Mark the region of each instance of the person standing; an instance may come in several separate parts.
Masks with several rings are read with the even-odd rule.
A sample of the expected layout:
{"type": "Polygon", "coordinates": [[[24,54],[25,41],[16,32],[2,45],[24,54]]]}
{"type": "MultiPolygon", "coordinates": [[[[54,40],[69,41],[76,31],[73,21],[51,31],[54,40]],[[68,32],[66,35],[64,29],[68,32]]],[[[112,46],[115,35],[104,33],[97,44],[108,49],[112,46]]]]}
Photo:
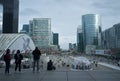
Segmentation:
{"type": "Polygon", "coordinates": [[[37,63],[37,71],[39,71],[39,61],[41,54],[40,49],[39,51],[38,47],[35,47],[35,51],[34,49],[32,53],[33,55],[33,71],[35,71],[35,66],[37,63]]]}
{"type": "Polygon", "coordinates": [[[16,54],[14,55],[15,63],[16,64],[15,66],[15,70],[16,72],[18,67],[19,69],[19,73],[21,70],[21,61],[23,60],[23,56],[20,52],[20,50],[17,50],[16,54]]]}
{"type": "Polygon", "coordinates": [[[6,65],[5,68],[5,74],[9,73],[7,74],[9,74],[10,63],[11,59],[10,53],[10,49],[8,49],[7,48],[6,53],[4,56],[4,60],[6,65]]]}

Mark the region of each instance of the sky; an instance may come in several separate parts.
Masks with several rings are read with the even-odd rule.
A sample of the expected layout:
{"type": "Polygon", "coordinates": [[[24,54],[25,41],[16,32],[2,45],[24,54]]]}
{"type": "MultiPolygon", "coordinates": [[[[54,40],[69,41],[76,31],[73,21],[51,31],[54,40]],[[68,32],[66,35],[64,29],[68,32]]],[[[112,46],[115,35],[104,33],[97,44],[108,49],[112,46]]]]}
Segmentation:
{"type": "Polygon", "coordinates": [[[99,14],[101,18],[102,30],[103,30],[107,29],[120,22],[120,0],[19,0],[19,30],[21,29],[23,24],[28,24],[29,22],[29,20],[31,20],[34,18],[51,18],[51,30],[55,33],[59,33],[59,43],[62,49],[68,49],[68,44],[71,43],[76,43],[77,28],[79,24],[80,26],[81,24],[81,19],[82,15],[89,14],[99,14]]]}

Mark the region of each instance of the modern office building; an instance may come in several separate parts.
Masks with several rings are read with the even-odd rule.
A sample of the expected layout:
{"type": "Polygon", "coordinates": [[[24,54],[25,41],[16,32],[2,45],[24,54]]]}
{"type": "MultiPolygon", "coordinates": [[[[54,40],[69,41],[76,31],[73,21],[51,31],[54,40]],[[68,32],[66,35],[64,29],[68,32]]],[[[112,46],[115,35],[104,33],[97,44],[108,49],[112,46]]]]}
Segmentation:
{"type": "Polygon", "coordinates": [[[2,6],[0,4],[0,33],[2,33],[2,20],[3,14],[2,13],[3,9],[2,11],[2,6]]]}
{"type": "Polygon", "coordinates": [[[76,49],[77,46],[76,43],[73,43],[73,49],[76,49]]]}
{"type": "Polygon", "coordinates": [[[22,33],[29,34],[29,24],[24,24],[22,30],[19,32],[22,33]]]}
{"type": "Polygon", "coordinates": [[[32,37],[33,40],[35,44],[35,46],[39,47],[41,49],[49,49],[51,44],[52,44],[52,40],[53,42],[51,35],[52,37],[51,28],[51,19],[49,18],[34,18],[34,19],[30,21],[30,32],[29,32],[31,37],[32,37]]]}
{"type": "Polygon", "coordinates": [[[53,45],[59,45],[59,34],[57,33],[53,33],[53,45]]]}
{"type": "Polygon", "coordinates": [[[77,51],[83,53],[84,51],[83,38],[82,26],[78,26],[77,31],[77,51]]]}
{"type": "Polygon", "coordinates": [[[69,50],[76,50],[76,46],[77,48],[76,44],[77,43],[69,43],[69,50]]]}
{"type": "Polygon", "coordinates": [[[3,24],[2,28],[3,26],[2,30],[3,28],[2,32],[5,33],[18,33],[18,19],[19,21],[18,17],[19,19],[18,13],[19,15],[19,0],[0,0],[0,3],[3,7],[3,22],[2,26],[3,24]]]}
{"type": "Polygon", "coordinates": [[[105,30],[105,31],[102,32],[102,47],[105,49],[120,49],[120,23],[114,25],[112,25],[114,26],[110,28],[105,30]]]}
{"type": "Polygon", "coordinates": [[[72,43],[69,43],[69,50],[72,50],[72,43]]]}
{"type": "Polygon", "coordinates": [[[0,21],[0,35],[2,32],[2,25],[0,21]]]}
{"type": "Polygon", "coordinates": [[[100,46],[101,44],[101,23],[100,16],[96,14],[85,14],[87,15],[83,15],[82,18],[82,25],[83,35],[84,47],[86,48],[87,45],[91,45],[100,46]]]}

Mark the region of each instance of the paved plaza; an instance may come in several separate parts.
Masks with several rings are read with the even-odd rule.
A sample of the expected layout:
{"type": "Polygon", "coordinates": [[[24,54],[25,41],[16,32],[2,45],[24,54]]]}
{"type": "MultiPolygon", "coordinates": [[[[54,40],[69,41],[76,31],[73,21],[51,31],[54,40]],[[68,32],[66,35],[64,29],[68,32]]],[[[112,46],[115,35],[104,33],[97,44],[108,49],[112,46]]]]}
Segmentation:
{"type": "MultiPolygon", "coordinates": [[[[72,69],[69,67],[61,67],[60,64],[61,66],[61,61],[65,61],[67,64],[66,58],[68,61],[67,56],[65,57],[61,57],[63,58],[56,56],[57,57],[50,56],[50,60],[51,59],[55,62],[57,62],[57,64],[55,65],[59,66],[55,68],[57,69],[53,71],[47,71],[45,66],[42,68],[41,68],[39,72],[34,72],[33,73],[32,68],[26,69],[22,69],[22,71],[20,72],[15,72],[13,67],[11,68],[10,69],[10,74],[4,74],[4,68],[0,68],[0,81],[120,81],[120,67],[108,64],[109,63],[99,62],[97,67],[92,67],[92,70],[78,70],[72,69]]],[[[41,60],[42,58],[47,59],[47,58],[42,57],[41,60]]]]}
{"type": "Polygon", "coordinates": [[[100,65],[97,69],[89,71],[81,71],[83,70],[79,71],[67,70],[68,69],[64,70],[60,70],[58,69],[54,71],[50,71],[42,70],[39,72],[32,72],[32,69],[22,69],[22,72],[15,72],[13,68],[11,69],[10,70],[10,74],[4,74],[4,68],[0,68],[0,81],[120,81],[120,72],[119,70],[111,69],[107,67],[101,66],[100,65]]]}

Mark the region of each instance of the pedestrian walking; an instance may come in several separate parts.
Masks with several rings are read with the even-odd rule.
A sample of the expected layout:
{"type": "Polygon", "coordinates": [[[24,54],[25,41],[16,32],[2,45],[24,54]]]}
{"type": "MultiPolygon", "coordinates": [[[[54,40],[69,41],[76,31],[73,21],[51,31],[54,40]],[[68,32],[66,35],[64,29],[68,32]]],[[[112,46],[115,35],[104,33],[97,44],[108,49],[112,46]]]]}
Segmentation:
{"type": "Polygon", "coordinates": [[[35,47],[35,51],[34,49],[32,53],[33,55],[33,73],[35,70],[36,63],[37,65],[37,71],[39,71],[39,62],[41,54],[40,50],[37,48],[39,47],[35,47]]]}
{"type": "Polygon", "coordinates": [[[10,53],[10,49],[8,49],[7,48],[6,53],[4,56],[5,66],[6,64],[5,69],[5,74],[9,73],[7,74],[9,74],[10,63],[11,59],[10,53]]]}
{"type": "Polygon", "coordinates": [[[21,70],[21,61],[23,60],[23,56],[20,52],[20,50],[17,50],[16,54],[14,55],[15,63],[15,70],[16,72],[19,67],[19,73],[21,70]]]}

